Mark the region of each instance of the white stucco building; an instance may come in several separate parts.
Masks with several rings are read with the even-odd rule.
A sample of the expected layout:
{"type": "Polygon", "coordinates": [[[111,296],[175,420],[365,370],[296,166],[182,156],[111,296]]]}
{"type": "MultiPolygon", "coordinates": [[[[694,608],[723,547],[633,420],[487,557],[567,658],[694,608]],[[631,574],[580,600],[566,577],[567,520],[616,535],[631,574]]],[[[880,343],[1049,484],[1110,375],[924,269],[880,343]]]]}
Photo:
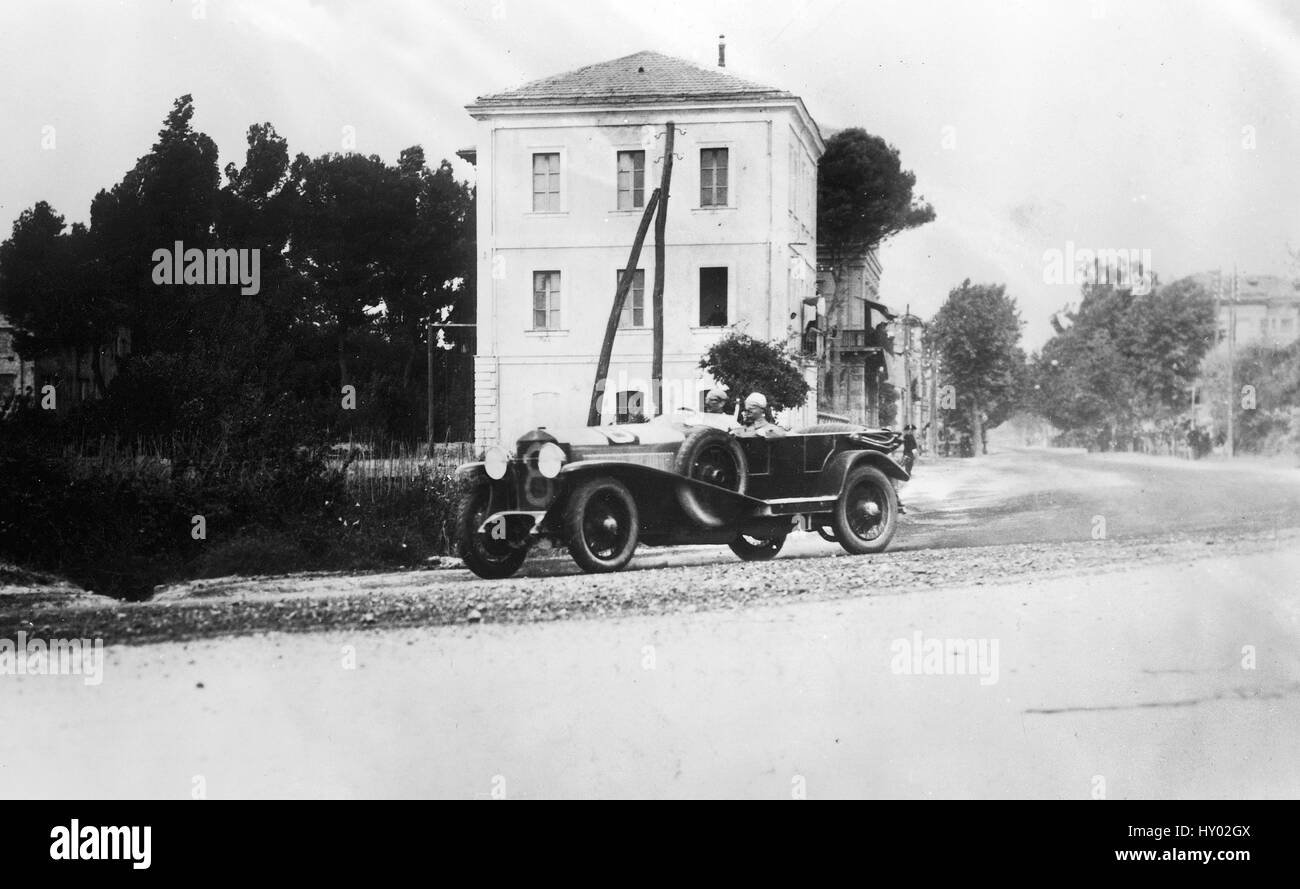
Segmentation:
{"type": "MultiPolygon", "coordinates": [[[[708,347],[730,329],[797,346],[800,332],[815,310],[817,163],[825,146],[817,127],[798,96],[653,52],[642,52],[530,83],[515,90],[480,98],[466,108],[478,122],[477,145],[462,153],[477,165],[477,323],[475,434],[478,443],[507,442],[534,425],[585,425],[596,365],[615,290],[650,194],[660,184],[665,126],[675,123],[674,164],[667,212],[664,311],[665,407],[680,399],[693,403],[710,384],[697,365],[708,347]]],[[[654,226],[650,226],[614,349],[602,422],[627,418],[614,393],[639,391],[649,400],[652,350],[651,303],[654,273],[654,226]]],[[[806,375],[814,390],[799,421],[816,422],[816,370],[810,364],[806,375]]]]}

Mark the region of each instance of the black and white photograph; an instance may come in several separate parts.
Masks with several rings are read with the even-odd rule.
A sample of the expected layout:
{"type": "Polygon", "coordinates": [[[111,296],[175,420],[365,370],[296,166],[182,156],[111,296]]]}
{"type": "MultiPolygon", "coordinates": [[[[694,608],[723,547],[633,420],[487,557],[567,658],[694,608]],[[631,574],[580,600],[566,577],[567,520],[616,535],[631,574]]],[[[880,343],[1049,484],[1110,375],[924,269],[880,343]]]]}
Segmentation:
{"type": "MultiPolygon", "coordinates": [[[[0,5],[0,720],[2,800],[1252,800],[1300,798],[1300,3],[1277,0],[171,0],[13,0],[0,5]]],[[[1151,819],[1093,854],[1209,863],[1250,859],[1250,822],[1224,820],[1228,834],[1151,819]]],[[[48,859],[123,858],[150,867],[150,829],[121,834],[68,808],[50,828],[48,859]]]]}

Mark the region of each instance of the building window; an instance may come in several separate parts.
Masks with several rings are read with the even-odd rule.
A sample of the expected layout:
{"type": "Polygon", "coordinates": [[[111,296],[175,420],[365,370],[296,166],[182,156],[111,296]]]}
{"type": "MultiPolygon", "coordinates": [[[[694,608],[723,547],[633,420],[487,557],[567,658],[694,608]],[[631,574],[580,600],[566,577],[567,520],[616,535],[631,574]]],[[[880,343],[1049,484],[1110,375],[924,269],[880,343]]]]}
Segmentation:
{"type": "Polygon", "coordinates": [[[700,305],[699,326],[722,327],[727,325],[727,297],[728,271],[726,267],[706,267],[700,269],[699,307],[700,305]]]}
{"type": "Polygon", "coordinates": [[[560,155],[556,153],[538,153],[533,155],[533,212],[560,212],[560,155]]]}
{"type": "MultiPolygon", "coordinates": [[[[645,326],[644,285],[645,277],[644,270],[638,268],[634,273],[632,283],[624,302],[619,324],[619,328],[639,328],[645,326]]],[[[616,270],[616,284],[621,283],[624,270],[616,270]]]]}
{"type": "Polygon", "coordinates": [[[644,207],[645,152],[641,150],[635,151],[620,151],[617,155],[617,210],[627,210],[644,207]]]}
{"type": "Polygon", "coordinates": [[[724,148],[701,149],[700,178],[701,192],[700,207],[728,206],[728,149],[724,148]]]}
{"type": "Polygon", "coordinates": [[[1267,337],[1268,333],[1268,318],[1260,319],[1260,333],[1262,337],[1267,337]]]}
{"type": "Polygon", "coordinates": [[[560,329],[560,272],[555,271],[534,272],[533,327],[537,330],[560,329]]]}
{"type": "Polygon", "coordinates": [[[615,422],[620,424],[627,423],[639,423],[646,422],[645,409],[645,395],[640,391],[636,390],[618,391],[616,397],[616,411],[615,422]]]}
{"type": "Polygon", "coordinates": [[[1293,319],[1289,318],[1283,318],[1280,323],[1280,328],[1283,333],[1288,333],[1292,331],[1293,323],[1293,319]]]}

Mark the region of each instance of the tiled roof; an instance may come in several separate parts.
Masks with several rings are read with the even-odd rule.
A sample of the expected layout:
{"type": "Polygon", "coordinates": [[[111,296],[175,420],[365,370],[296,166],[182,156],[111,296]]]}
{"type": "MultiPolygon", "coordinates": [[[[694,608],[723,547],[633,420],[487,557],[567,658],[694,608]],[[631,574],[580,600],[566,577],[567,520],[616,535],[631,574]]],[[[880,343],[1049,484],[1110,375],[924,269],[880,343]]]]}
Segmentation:
{"type": "Polygon", "coordinates": [[[531,82],[516,89],[478,98],[469,109],[530,105],[632,103],[691,99],[734,100],[794,97],[788,92],[747,81],[717,68],[707,68],[653,51],[643,51],[628,56],[591,65],[531,82]]]}

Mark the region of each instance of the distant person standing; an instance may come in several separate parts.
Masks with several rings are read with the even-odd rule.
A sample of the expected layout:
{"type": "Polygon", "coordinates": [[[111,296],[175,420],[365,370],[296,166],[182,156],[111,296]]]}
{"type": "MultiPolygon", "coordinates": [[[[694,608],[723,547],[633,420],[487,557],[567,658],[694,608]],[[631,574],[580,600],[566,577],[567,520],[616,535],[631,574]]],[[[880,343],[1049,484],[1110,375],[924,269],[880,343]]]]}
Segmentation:
{"type": "Polygon", "coordinates": [[[910,475],[915,461],[918,447],[915,435],[915,425],[908,425],[904,427],[903,446],[903,457],[902,464],[904,468],[910,475]]]}

